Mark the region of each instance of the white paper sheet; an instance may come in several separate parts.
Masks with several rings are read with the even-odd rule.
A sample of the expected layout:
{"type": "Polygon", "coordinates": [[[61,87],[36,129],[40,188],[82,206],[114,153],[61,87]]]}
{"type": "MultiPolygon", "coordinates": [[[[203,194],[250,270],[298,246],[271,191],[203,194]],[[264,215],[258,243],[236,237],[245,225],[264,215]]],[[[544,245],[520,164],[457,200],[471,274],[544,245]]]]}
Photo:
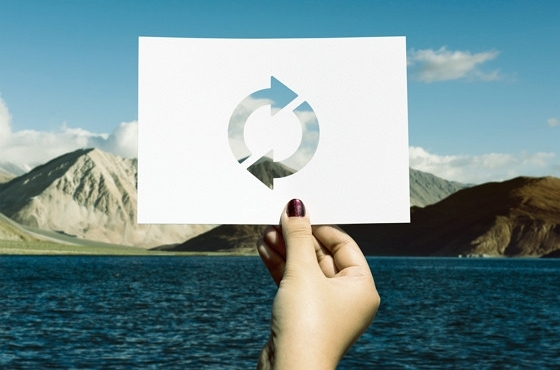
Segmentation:
{"type": "Polygon", "coordinates": [[[138,223],[240,224],[277,224],[284,205],[292,198],[302,198],[314,224],[324,224],[409,222],[408,143],[407,118],[406,51],[405,37],[324,38],[320,39],[209,39],[140,37],[139,42],[139,136],[138,223]]]}

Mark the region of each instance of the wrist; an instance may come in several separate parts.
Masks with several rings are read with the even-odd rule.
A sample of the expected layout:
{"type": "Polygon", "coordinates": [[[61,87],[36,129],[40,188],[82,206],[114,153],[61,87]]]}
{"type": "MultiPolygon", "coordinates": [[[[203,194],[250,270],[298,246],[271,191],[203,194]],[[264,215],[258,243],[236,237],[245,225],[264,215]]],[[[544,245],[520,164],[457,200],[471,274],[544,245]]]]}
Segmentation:
{"type": "Polygon", "coordinates": [[[336,355],[335,351],[328,351],[312,341],[302,341],[301,337],[295,336],[283,339],[271,332],[269,339],[262,349],[257,368],[261,370],[278,369],[302,369],[309,370],[316,369],[321,370],[336,369],[341,356],[336,355]]]}

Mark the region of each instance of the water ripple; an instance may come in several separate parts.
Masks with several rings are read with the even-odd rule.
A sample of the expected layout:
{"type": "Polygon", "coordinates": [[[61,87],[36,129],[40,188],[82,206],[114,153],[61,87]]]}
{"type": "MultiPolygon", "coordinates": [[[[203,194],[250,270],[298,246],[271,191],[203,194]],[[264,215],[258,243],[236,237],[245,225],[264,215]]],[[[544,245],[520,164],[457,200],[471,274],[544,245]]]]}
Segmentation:
{"type": "MultiPolygon", "coordinates": [[[[258,257],[86,257],[0,256],[0,368],[19,369],[57,368],[70,369],[185,369],[237,369],[254,368],[261,347],[267,339],[270,307],[276,289],[258,257]]],[[[477,368],[549,369],[560,367],[560,309],[560,296],[556,287],[560,276],[560,260],[490,260],[395,258],[369,258],[382,299],[382,304],[374,323],[351,349],[340,365],[340,369],[372,368],[401,369],[477,368]]]]}

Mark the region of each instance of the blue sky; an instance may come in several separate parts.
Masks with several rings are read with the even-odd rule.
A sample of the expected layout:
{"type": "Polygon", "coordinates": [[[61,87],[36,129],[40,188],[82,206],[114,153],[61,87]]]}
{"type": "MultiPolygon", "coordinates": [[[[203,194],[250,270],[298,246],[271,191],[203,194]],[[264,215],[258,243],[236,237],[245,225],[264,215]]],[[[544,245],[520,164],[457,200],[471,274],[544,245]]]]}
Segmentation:
{"type": "Polygon", "coordinates": [[[314,1],[77,1],[46,1],[0,0],[0,160],[28,168],[77,147],[94,145],[123,156],[134,156],[137,127],[138,36],[257,38],[303,37],[407,36],[410,163],[412,167],[453,180],[478,183],[523,175],[560,177],[560,10],[560,2],[550,1],[314,1]]]}

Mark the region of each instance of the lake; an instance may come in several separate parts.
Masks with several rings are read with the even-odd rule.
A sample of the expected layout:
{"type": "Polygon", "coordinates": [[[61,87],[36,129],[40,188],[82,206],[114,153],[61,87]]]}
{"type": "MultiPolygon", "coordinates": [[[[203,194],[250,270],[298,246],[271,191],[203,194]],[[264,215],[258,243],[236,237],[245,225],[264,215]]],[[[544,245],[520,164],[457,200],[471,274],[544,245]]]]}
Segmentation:
{"type": "MultiPolygon", "coordinates": [[[[276,287],[258,257],[152,257],[0,256],[0,369],[186,369],[254,369],[261,348],[267,339],[270,308],[276,287]]],[[[492,369],[496,368],[549,369],[560,368],[560,260],[544,259],[380,258],[369,256],[368,261],[373,272],[382,302],[374,323],[345,356],[339,369],[429,369],[452,368],[492,369]]]]}

